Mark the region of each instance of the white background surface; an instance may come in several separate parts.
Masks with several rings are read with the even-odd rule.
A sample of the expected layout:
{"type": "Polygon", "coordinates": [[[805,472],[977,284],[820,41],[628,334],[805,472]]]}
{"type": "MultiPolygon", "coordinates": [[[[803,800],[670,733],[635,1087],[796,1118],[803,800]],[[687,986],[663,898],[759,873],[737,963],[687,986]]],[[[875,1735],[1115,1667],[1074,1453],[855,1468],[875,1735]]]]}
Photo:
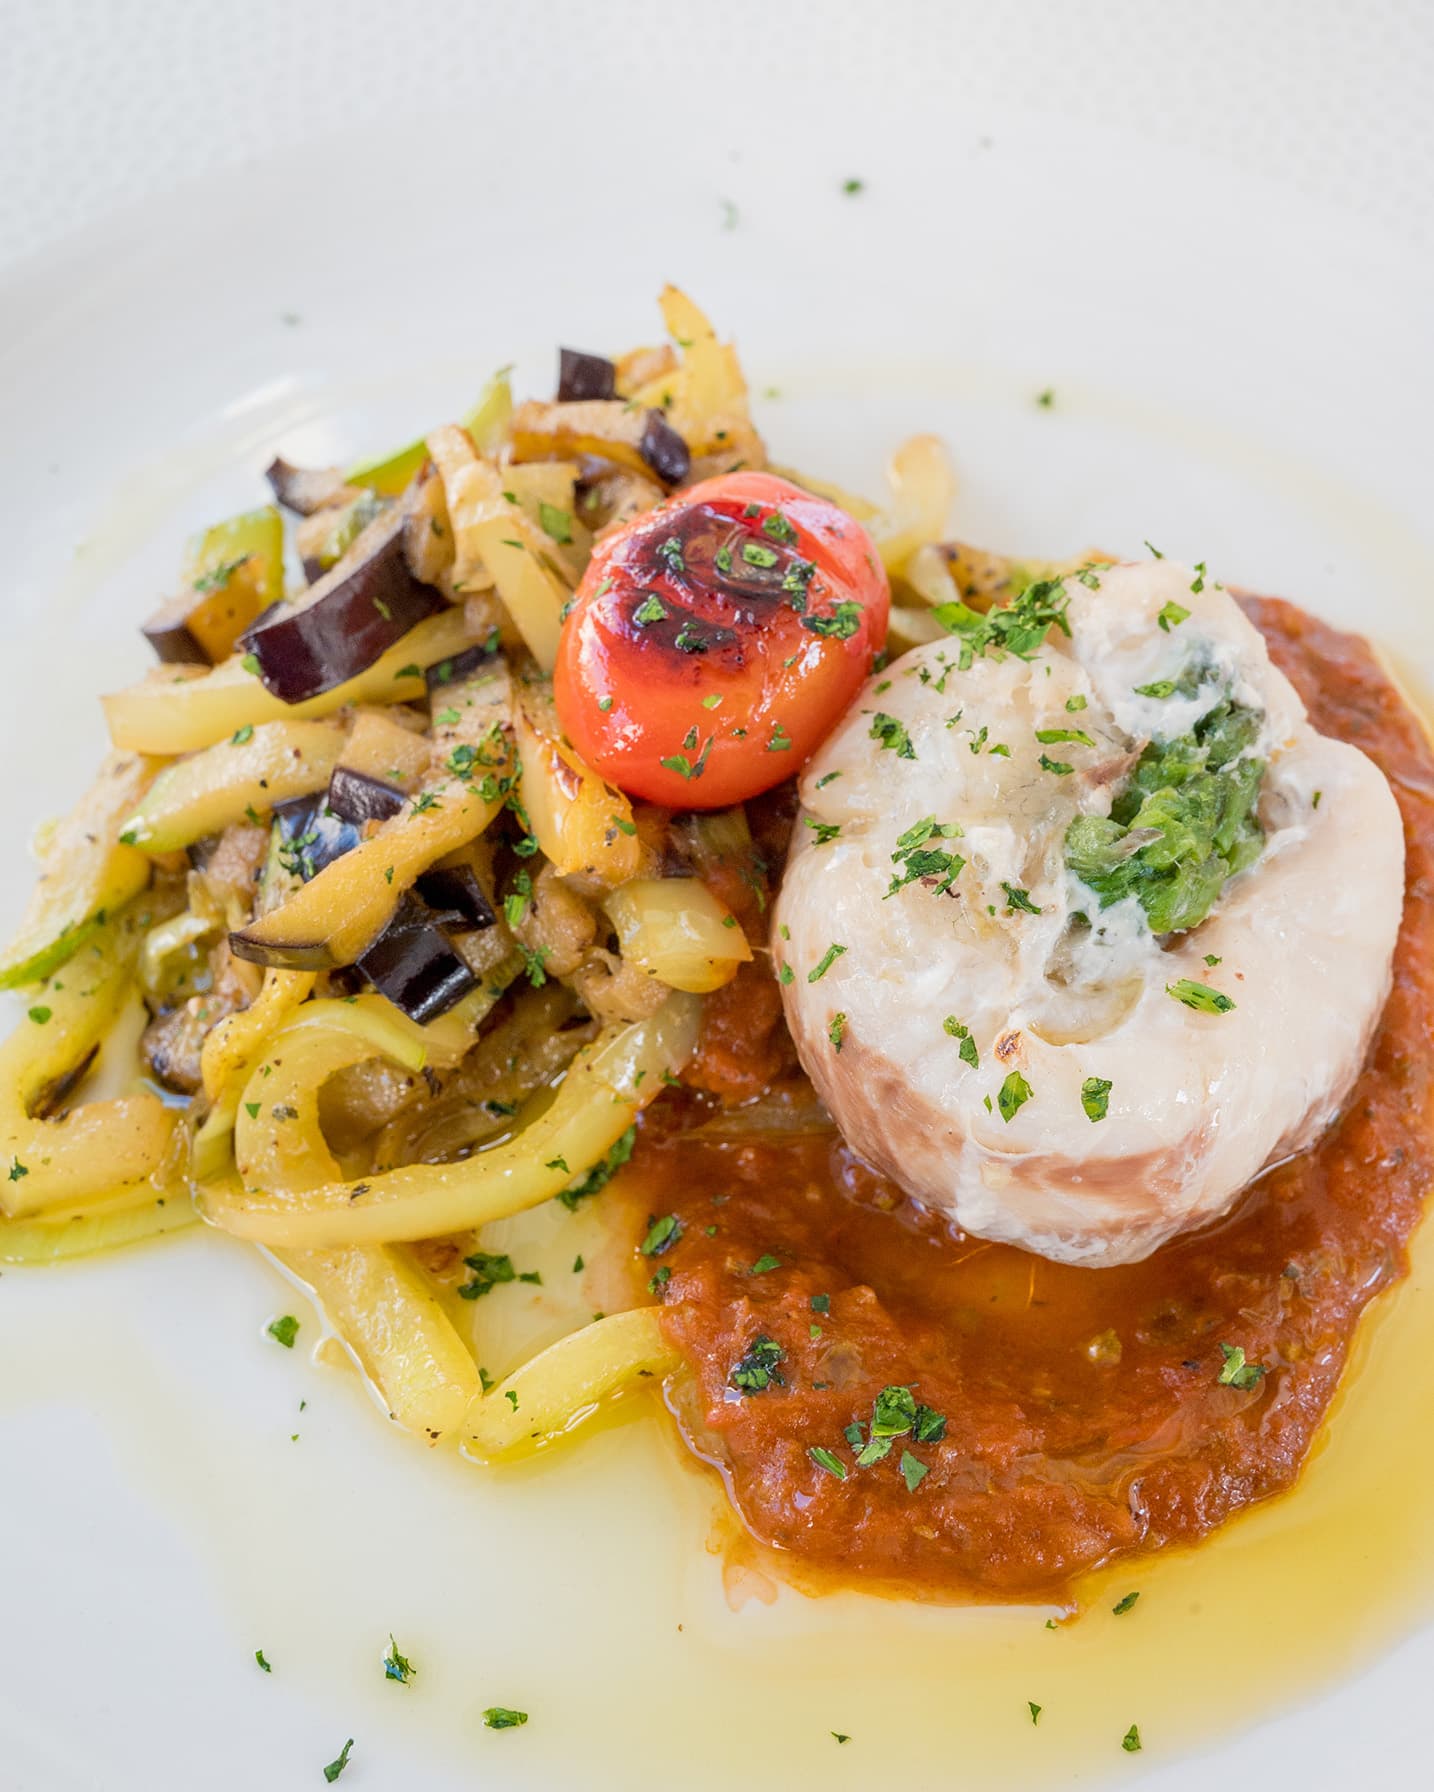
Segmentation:
{"type": "MultiPolygon", "coordinates": [[[[379,447],[459,408],[491,366],[516,354],[525,387],[544,390],[555,340],[617,346],[651,331],[651,296],[668,276],[689,285],[740,342],[782,453],[868,483],[885,447],[906,429],[937,426],[953,443],[971,532],[1028,551],[1157,544],[1396,639],[1426,676],[1434,674],[1429,321],[1434,315],[1434,14],[1425,4],[1101,5],[587,4],[15,4],[0,5],[0,540],[7,542],[2,706],[0,824],[13,839],[77,789],[100,744],[90,694],[141,668],[132,622],[166,586],[183,529],[257,499],[256,473],[277,445],[312,460],[379,447]],[[65,642],[64,707],[36,671],[65,642]]],[[[0,1282],[0,1458],[10,1545],[2,1588],[9,1662],[0,1690],[0,1784],[17,1792],[310,1786],[349,1731],[362,1735],[348,1787],[666,1783],[660,1765],[606,1752],[613,1699],[629,1736],[642,1720],[603,1654],[606,1612],[651,1600],[655,1638],[695,1553],[701,1499],[664,1521],[634,1427],[598,1441],[581,1473],[534,1480],[497,1545],[473,1486],[375,1434],[359,1402],[327,1389],[290,1453],[287,1412],[316,1382],[258,1338],[279,1297],[257,1261],[191,1238],[143,1257],[0,1282]],[[293,1658],[337,1620],[357,1675],[393,1626],[403,1646],[463,1599],[483,1603],[464,1656],[431,1651],[425,1704],[340,1703],[332,1678],[278,1674],[257,1717],[245,1650],[283,1633],[293,1658]],[[581,1769],[538,1724],[498,1754],[480,1732],[466,1757],[434,1712],[539,1698],[546,1675],[582,1683],[569,1716],[592,1752],[581,1769]],[[580,1484],[626,1503],[599,1559],[565,1516],[580,1484]],[[543,1615],[551,1660],[522,1623],[498,1633],[493,1613],[543,1615]]],[[[1432,1648],[1426,1636],[1364,1680],[1197,1763],[1116,1760],[1110,1782],[1276,1784],[1408,1783],[1422,1757],[1432,1648]]],[[[957,1758],[904,1764],[908,1788],[950,1784],[957,1758]]],[[[820,1757],[812,1773],[871,1784],[872,1762],[820,1757]]],[[[689,1783],[739,1771],[717,1736],[689,1783]]],[[[24,893],[13,879],[0,892],[8,920],[24,893]]]]}

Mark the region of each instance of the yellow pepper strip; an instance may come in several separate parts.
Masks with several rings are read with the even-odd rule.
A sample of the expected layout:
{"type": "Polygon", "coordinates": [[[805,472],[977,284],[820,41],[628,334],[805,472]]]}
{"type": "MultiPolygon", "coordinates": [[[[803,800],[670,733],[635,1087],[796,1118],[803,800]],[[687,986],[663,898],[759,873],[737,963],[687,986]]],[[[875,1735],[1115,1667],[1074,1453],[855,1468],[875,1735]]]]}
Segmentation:
{"type": "Polygon", "coordinates": [[[63,1217],[35,1219],[0,1219],[0,1262],[21,1265],[42,1265],[114,1248],[190,1226],[200,1219],[186,1187],[179,1185],[158,1196],[148,1185],[132,1198],[80,1210],[63,1217]]]}
{"type": "Polygon", "coordinates": [[[98,927],[106,913],[113,914],[148,885],[151,865],[143,853],[117,841],[124,819],[143,796],[160,769],[161,761],[111,752],[93,785],[72,813],[54,829],[42,847],[40,876],[18,934],[0,956],[0,989],[37,981],[59,968],[98,927]]]}
{"type": "Polygon", "coordinates": [[[403,1246],[383,1245],[353,1248],[276,1251],[277,1260],[307,1288],[370,1382],[376,1387],[392,1419],[432,1445],[460,1426],[481,1389],[473,1358],[428,1283],[403,1246]]]}
{"type": "Polygon", "coordinates": [[[113,744],[121,751],[174,754],[196,751],[227,740],[244,726],[285,719],[311,719],[331,715],[350,703],[396,703],[423,698],[426,688],[422,669],[453,656],[474,642],[460,609],[449,609],[424,619],[355,678],[300,703],[289,704],[272,695],[238,655],[195,677],[170,666],[146,681],[101,698],[113,744]]]}
{"type": "Polygon", "coordinates": [[[321,721],[283,721],[242,728],[232,738],[189,757],[161,772],[120,830],[122,841],[154,855],[176,851],[278,803],[325,789],[345,745],[345,736],[338,727],[321,721]]]}
{"type": "Polygon", "coordinates": [[[462,1452],[487,1465],[554,1443],[594,1414],[604,1400],[647,1384],[676,1367],[677,1355],[662,1335],[657,1308],[648,1307],[604,1317],[557,1341],[512,1373],[500,1386],[472,1400],[463,1427],[462,1452]]]}
{"type": "Polygon", "coordinates": [[[25,1018],[0,1048],[0,1210],[12,1218],[77,1208],[147,1180],[165,1168],[175,1133],[178,1115],[148,1092],[80,1105],[54,1120],[31,1117],[49,1092],[82,1066],[107,1032],[130,990],[134,963],[146,929],[155,918],[143,897],[97,929],[57,976],[39,990],[25,1018]]]}
{"type": "Polygon", "coordinates": [[[432,433],[427,445],[442,479],[455,548],[454,588],[461,590],[466,582],[477,582],[480,573],[492,579],[498,595],[542,670],[550,673],[555,663],[563,611],[570,594],[544,563],[544,537],[520,507],[505,499],[502,479],[495,467],[477,456],[466,433],[450,425],[432,433]]]}
{"type": "Polygon", "coordinates": [[[298,1247],[413,1240],[466,1230],[540,1204],[601,1160],[645,1106],[661,1091],[664,1076],[681,1068],[695,1047],[700,1004],[693,996],[673,994],[653,1016],[632,1025],[608,1028],[575,1062],[549,1106],[546,1090],[528,1106],[526,1123],[506,1142],[453,1164],[406,1166],[376,1174],[358,1183],[336,1180],[305,1189],[291,1189],[250,1176],[242,1128],[235,1138],[240,1180],[200,1192],[205,1216],[226,1231],[277,1246],[298,1247]]]}

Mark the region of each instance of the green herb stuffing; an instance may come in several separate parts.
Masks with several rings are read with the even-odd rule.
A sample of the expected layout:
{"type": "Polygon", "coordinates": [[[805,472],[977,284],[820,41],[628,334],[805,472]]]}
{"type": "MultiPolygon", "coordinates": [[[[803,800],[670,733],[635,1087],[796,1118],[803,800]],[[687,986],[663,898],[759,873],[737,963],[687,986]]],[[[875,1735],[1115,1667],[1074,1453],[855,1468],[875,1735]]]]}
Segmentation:
{"type": "Polygon", "coordinates": [[[1244,756],[1259,732],[1259,714],[1225,701],[1213,708],[1188,735],[1146,747],[1130,779],[1113,804],[1110,817],[1079,816],[1066,831],[1065,856],[1068,867],[1096,894],[1103,909],[1133,894],[1144,909],[1153,933],[1166,934],[1189,930],[1205,919],[1229,879],[1255,862],[1262,850],[1263,834],[1255,815],[1265,767],[1262,761],[1244,756]]]}

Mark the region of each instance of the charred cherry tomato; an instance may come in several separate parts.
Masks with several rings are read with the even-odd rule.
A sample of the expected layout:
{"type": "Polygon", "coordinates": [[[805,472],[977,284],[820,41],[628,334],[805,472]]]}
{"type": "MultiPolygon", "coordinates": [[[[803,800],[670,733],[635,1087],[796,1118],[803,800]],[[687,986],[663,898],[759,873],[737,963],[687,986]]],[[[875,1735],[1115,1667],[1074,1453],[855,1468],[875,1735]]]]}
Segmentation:
{"type": "Polygon", "coordinates": [[[724,475],[694,486],[610,536],[594,553],[563,631],[554,675],[560,722],[577,751],[603,778],[636,796],[675,808],[719,808],[753,796],[793,775],[845,712],[886,638],[890,597],[884,570],[868,535],[854,519],[828,501],[768,473],[724,475]]]}

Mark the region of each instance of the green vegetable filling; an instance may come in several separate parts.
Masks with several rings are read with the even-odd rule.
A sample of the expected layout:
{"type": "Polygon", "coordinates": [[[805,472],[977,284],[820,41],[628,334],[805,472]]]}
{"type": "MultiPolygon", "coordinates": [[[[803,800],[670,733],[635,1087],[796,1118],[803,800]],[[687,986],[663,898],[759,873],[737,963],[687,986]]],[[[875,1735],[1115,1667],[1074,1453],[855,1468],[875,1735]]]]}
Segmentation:
{"type": "Polygon", "coordinates": [[[1265,767],[1262,761],[1242,756],[1258,736],[1261,719],[1258,712],[1222,701],[1187,736],[1148,745],[1108,817],[1080,816],[1066,830],[1065,863],[1098,896],[1102,909],[1134,894],[1157,934],[1187,931],[1205,919],[1229,879],[1255,862],[1263,847],[1263,833],[1255,815],[1265,767]]]}

